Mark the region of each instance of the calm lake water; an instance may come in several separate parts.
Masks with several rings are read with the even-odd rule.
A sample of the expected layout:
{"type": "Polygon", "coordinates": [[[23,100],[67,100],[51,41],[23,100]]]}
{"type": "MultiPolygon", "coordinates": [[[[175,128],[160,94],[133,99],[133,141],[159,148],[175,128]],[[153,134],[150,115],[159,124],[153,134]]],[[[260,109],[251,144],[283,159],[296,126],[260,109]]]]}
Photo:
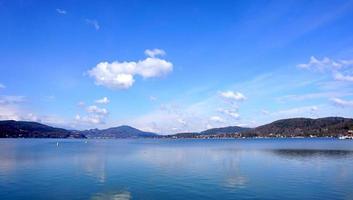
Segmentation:
{"type": "Polygon", "coordinates": [[[124,140],[69,140],[47,139],[0,139],[0,200],[25,199],[113,199],[117,200],[136,199],[240,199],[353,199],[353,140],[321,139],[250,139],[228,140],[158,140],[146,139],[124,140]]]}

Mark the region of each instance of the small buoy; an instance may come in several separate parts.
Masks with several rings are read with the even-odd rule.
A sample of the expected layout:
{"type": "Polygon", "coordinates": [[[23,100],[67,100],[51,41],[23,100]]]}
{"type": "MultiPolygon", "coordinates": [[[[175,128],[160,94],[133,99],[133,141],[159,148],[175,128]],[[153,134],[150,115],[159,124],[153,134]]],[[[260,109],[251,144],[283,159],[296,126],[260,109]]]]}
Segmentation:
{"type": "Polygon", "coordinates": [[[59,142],[57,142],[56,144],[57,148],[59,146],[59,142]]]}

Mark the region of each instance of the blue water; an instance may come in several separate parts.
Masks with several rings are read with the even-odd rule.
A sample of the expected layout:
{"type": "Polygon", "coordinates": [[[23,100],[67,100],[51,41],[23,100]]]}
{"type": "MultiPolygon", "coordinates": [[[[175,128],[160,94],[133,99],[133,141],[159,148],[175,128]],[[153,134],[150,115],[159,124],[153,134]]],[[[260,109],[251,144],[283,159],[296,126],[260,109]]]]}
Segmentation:
{"type": "Polygon", "coordinates": [[[170,140],[166,139],[158,140],[146,139],[124,140],[68,140],[46,139],[0,139],[0,200],[27,199],[112,199],[118,200],[133,199],[218,199],[333,199],[353,199],[353,140],[321,139],[250,139],[228,140],[170,140]]]}

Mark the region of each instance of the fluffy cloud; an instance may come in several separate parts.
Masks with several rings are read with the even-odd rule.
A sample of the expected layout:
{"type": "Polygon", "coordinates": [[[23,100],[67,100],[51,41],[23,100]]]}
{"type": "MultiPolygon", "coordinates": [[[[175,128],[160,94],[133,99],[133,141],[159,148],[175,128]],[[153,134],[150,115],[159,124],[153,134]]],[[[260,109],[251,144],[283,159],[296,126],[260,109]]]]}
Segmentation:
{"type": "Polygon", "coordinates": [[[93,125],[104,124],[106,118],[109,113],[107,109],[98,107],[96,105],[92,105],[87,107],[86,106],[85,112],[86,110],[86,114],[84,115],[77,114],[75,117],[76,123],[76,125],[93,125]]]}
{"type": "Polygon", "coordinates": [[[147,55],[149,57],[163,56],[167,53],[163,50],[161,49],[155,49],[149,50],[151,49],[147,49],[144,51],[145,55],[147,55]]]}
{"type": "Polygon", "coordinates": [[[110,100],[106,97],[101,98],[103,99],[99,99],[95,101],[96,103],[101,104],[106,104],[110,103],[110,100]]]}
{"type": "Polygon", "coordinates": [[[342,107],[353,107],[353,101],[349,101],[338,98],[334,98],[330,99],[331,101],[332,102],[336,105],[342,107]]]}
{"type": "Polygon", "coordinates": [[[222,92],[220,93],[221,97],[222,97],[228,100],[237,101],[242,101],[246,99],[246,98],[242,93],[238,92],[228,91],[224,91],[226,92],[222,92]]]}
{"type": "Polygon", "coordinates": [[[64,15],[67,14],[67,11],[62,9],[57,8],[56,10],[58,14],[64,15]]]}
{"type": "MultiPolygon", "coordinates": [[[[111,63],[105,62],[98,63],[95,67],[88,71],[89,76],[95,79],[95,83],[109,88],[118,89],[126,89],[132,86],[135,83],[134,76],[138,75],[145,78],[159,77],[169,73],[173,70],[173,65],[172,63],[162,59],[154,57],[149,57],[138,62],[132,61],[122,61],[124,62],[115,61],[111,63]]],[[[155,56],[156,54],[149,52],[149,54],[155,56]]]]}
{"type": "Polygon", "coordinates": [[[101,29],[100,28],[100,26],[97,20],[86,19],[86,23],[91,26],[93,27],[97,30],[101,29]]]}

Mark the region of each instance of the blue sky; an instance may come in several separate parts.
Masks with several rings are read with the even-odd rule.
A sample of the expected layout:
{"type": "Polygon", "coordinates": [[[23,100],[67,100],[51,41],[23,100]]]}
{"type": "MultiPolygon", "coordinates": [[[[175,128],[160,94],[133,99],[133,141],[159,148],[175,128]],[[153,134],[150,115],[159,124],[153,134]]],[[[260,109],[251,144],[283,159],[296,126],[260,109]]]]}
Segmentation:
{"type": "Polygon", "coordinates": [[[71,129],[101,128],[126,124],[145,130],[166,133],[203,130],[207,128],[234,125],[248,126],[252,127],[283,118],[296,117],[316,117],[336,116],[353,117],[353,1],[180,1],[8,1],[0,0],[0,119],[32,120],[71,129]]]}

